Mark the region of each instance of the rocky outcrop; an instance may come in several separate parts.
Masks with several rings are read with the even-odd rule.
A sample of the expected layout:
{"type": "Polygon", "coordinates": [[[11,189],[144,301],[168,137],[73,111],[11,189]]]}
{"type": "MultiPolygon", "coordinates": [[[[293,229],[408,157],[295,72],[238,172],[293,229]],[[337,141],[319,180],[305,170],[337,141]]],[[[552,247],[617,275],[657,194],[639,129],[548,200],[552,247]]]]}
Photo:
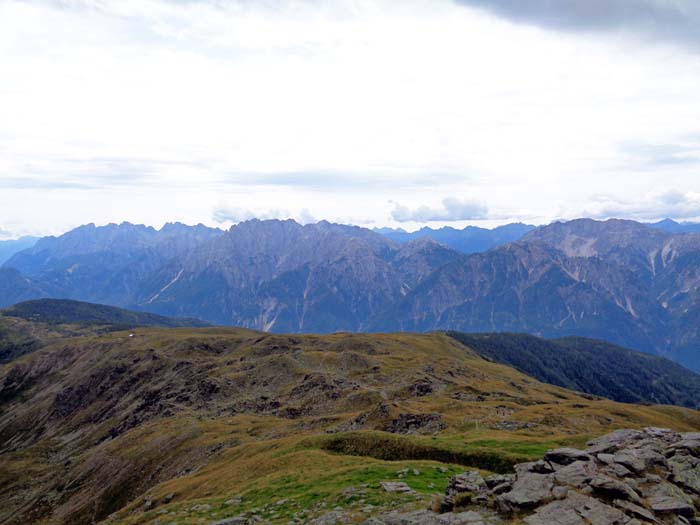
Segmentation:
{"type": "Polygon", "coordinates": [[[385,429],[388,432],[402,434],[434,434],[446,428],[446,424],[444,423],[440,414],[434,413],[430,414],[400,414],[399,417],[391,421],[385,429]]]}
{"type": "Polygon", "coordinates": [[[516,465],[514,475],[483,477],[475,470],[453,477],[439,503],[440,513],[425,512],[389,515],[368,521],[368,525],[417,524],[492,524],[521,523],[527,525],[640,525],[645,524],[700,525],[700,433],[679,434],[667,429],[648,428],[643,430],[620,430],[589,442],[584,450],[565,448],[549,451],[541,461],[516,465]]]}

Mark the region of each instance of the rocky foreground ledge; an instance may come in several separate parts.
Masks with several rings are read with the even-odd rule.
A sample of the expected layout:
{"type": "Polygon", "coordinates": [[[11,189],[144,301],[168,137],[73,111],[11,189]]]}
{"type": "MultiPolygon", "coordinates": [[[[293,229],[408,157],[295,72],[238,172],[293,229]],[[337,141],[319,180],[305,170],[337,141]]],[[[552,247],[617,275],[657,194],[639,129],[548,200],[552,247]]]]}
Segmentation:
{"type": "Polygon", "coordinates": [[[403,513],[396,512],[367,520],[364,525],[500,525],[514,523],[531,525],[638,525],[651,523],[681,525],[700,525],[700,433],[679,434],[667,429],[649,428],[642,430],[620,430],[589,442],[585,450],[566,448],[549,451],[541,461],[516,465],[515,474],[483,477],[475,470],[453,477],[445,495],[435,500],[432,510],[403,513]]]}

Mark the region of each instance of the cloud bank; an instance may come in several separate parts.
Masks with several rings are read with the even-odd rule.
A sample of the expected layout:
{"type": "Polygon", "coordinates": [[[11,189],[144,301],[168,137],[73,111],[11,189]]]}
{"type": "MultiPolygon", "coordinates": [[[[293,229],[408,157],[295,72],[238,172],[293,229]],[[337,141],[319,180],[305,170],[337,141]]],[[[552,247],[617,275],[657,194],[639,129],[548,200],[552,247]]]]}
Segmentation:
{"type": "Polygon", "coordinates": [[[606,195],[594,197],[590,205],[582,212],[582,216],[598,219],[619,218],[625,218],[646,221],[651,221],[669,218],[683,220],[700,218],[700,192],[685,192],[676,190],[649,193],[644,198],[632,200],[606,195]]]}
{"type": "Polygon", "coordinates": [[[488,208],[483,204],[475,201],[463,200],[456,198],[445,198],[442,202],[441,206],[437,207],[420,206],[416,208],[410,208],[394,202],[394,208],[391,214],[393,219],[398,222],[453,222],[458,221],[481,220],[488,218],[488,208]]]}
{"type": "Polygon", "coordinates": [[[700,50],[700,4],[695,0],[455,0],[460,4],[484,9],[515,22],[532,24],[547,28],[563,31],[594,31],[601,32],[618,31],[686,46],[700,50]]]}
{"type": "Polygon", "coordinates": [[[235,224],[254,219],[266,220],[277,219],[293,219],[302,224],[308,224],[317,222],[317,219],[305,208],[293,213],[286,210],[276,209],[258,210],[254,211],[249,209],[237,207],[223,207],[215,210],[212,215],[213,220],[219,224],[235,224]]]}

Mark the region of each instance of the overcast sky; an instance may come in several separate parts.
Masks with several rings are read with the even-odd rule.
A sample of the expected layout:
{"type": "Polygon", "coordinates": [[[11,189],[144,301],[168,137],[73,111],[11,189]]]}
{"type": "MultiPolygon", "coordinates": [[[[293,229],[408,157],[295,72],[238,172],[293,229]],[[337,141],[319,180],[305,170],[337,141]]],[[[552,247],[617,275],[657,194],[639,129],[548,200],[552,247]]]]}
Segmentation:
{"type": "Polygon", "coordinates": [[[372,226],[492,225],[517,220],[538,223],[581,216],[700,220],[700,2],[693,0],[157,0],[0,0],[0,238],[27,233],[59,233],[83,223],[139,222],[158,226],[169,220],[225,226],[252,217],[290,217],[306,222],[322,219],[372,226]]]}

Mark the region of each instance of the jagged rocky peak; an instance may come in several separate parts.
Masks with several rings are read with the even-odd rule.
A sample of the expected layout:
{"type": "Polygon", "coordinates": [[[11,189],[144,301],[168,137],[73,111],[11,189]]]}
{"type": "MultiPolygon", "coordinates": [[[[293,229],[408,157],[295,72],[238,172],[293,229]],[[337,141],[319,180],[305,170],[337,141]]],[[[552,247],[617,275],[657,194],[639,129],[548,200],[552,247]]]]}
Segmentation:
{"type": "Polygon", "coordinates": [[[669,233],[649,227],[641,223],[628,220],[612,219],[604,221],[598,221],[591,219],[578,219],[573,221],[563,222],[556,222],[535,230],[523,237],[523,242],[536,242],[543,243],[556,249],[571,257],[586,257],[603,256],[621,248],[634,248],[635,250],[652,251],[668,240],[669,233]]]}

